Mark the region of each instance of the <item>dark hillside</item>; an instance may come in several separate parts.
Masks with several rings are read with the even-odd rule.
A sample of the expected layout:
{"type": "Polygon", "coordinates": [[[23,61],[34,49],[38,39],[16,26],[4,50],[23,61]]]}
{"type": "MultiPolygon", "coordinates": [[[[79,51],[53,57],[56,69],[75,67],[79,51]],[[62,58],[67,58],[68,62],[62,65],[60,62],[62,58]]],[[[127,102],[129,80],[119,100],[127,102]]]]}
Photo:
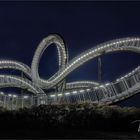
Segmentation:
{"type": "Polygon", "coordinates": [[[28,138],[36,138],[34,137],[43,138],[53,138],[57,137],[64,138],[69,137],[67,138],[73,137],[71,138],[79,137],[77,138],[85,137],[104,138],[102,137],[111,138],[115,138],[115,137],[119,138],[123,137],[128,138],[138,138],[139,136],[137,131],[139,123],[132,124],[133,121],[140,119],[140,109],[133,107],[121,107],[113,105],[112,106],[102,105],[96,105],[84,103],[85,104],[73,104],[65,105],[67,104],[59,105],[42,105],[38,107],[33,107],[29,109],[26,108],[15,111],[9,111],[2,108],[0,110],[0,131],[2,132],[0,135],[1,138],[17,137],[28,138]]]}

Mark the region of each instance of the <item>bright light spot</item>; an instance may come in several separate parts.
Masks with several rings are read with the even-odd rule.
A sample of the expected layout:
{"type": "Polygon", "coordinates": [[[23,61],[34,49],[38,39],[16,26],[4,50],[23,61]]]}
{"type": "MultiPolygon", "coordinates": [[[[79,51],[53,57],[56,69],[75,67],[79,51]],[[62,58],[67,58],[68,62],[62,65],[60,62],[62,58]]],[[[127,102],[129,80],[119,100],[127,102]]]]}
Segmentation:
{"type": "Polygon", "coordinates": [[[81,93],[85,91],[84,90],[80,90],[81,93]]]}
{"type": "Polygon", "coordinates": [[[101,85],[98,87],[102,88],[105,86],[103,85],[101,85]]]}
{"type": "Polygon", "coordinates": [[[9,94],[7,95],[10,97],[13,95],[9,94]]]}
{"type": "Polygon", "coordinates": [[[94,89],[98,89],[98,87],[94,87],[94,89]]]}
{"type": "Polygon", "coordinates": [[[119,80],[120,79],[115,80],[118,82],[119,80]]]}
{"type": "Polygon", "coordinates": [[[16,96],[18,95],[13,95],[14,98],[18,97],[16,96]]]}
{"type": "Polygon", "coordinates": [[[119,78],[122,80],[124,77],[119,78]]]}
{"type": "Polygon", "coordinates": [[[90,91],[90,89],[85,89],[88,91],[90,91]]]}
{"type": "Polygon", "coordinates": [[[131,73],[128,73],[128,76],[131,76],[131,73]]]}
{"type": "Polygon", "coordinates": [[[111,83],[106,83],[105,86],[107,86],[111,83]]]}
{"type": "Polygon", "coordinates": [[[58,94],[58,96],[62,96],[62,94],[58,94]]]}
{"type": "Polygon", "coordinates": [[[4,95],[4,93],[2,92],[0,92],[1,95],[4,95]]]}
{"type": "Polygon", "coordinates": [[[55,95],[50,95],[50,97],[55,97],[55,95]]]}
{"type": "Polygon", "coordinates": [[[69,95],[71,93],[68,92],[66,93],[65,94],[65,95],[69,95]]]}
{"type": "Polygon", "coordinates": [[[24,96],[24,99],[26,99],[30,96],[24,96]]]}
{"type": "Polygon", "coordinates": [[[76,94],[77,94],[77,91],[74,91],[71,93],[76,94]]]}

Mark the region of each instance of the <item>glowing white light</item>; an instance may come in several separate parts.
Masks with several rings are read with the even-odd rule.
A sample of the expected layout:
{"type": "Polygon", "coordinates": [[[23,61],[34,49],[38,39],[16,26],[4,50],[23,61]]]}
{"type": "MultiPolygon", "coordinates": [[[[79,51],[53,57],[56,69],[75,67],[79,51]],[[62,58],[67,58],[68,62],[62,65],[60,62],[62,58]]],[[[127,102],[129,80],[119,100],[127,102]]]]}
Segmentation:
{"type": "Polygon", "coordinates": [[[50,97],[55,97],[57,95],[52,94],[54,95],[50,95],[50,97]]]}
{"type": "Polygon", "coordinates": [[[24,96],[24,100],[25,99],[29,98],[29,96],[24,96]]]}
{"type": "Polygon", "coordinates": [[[118,82],[120,79],[115,80],[118,82]]]}
{"type": "Polygon", "coordinates": [[[135,70],[133,70],[132,73],[135,73],[135,70]]]}
{"type": "Polygon", "coordinates": [[[13,95],[9,94],[7,95],[10,97],[13,95]]]}
{"type": "Polygon", "coordinates": [[[110,83],[106,83],[105,86],[108,86],[109,84],[110,83]]]}
{"type": "Polygon", "coordinates": [[[124,77],[119,78],[122,80],[124,77]]]}
{"type": "Polygon", "coordinates": [[[132,73],[130,73],[132,72],[128,73],[129,77],[132,73]]]}
{"type": "Polygon", "coordinates": [[[74,91],[71,93],[76,94],[77,94],[77,91],[74,91]]]}
{"type": "Polygon", "coordinates": [[[98,89],[98,87],[94,87],[94,89],[98,89]]]}
{"type": "Polygon", "coordinates": [[[128,75],[125,75],[124,78],[128,77],[128,75]]]}
{"type": "Polygon", "coordinates": [[[18,97],[16,96],[18,95],[13,95],[14,98],[18,97]]]}
{"type": "Polygon", "coordinates": [[[0,92],[1,95],[4,95],[4,93],[2,92],[0,92]]]}
{"type": "Polygon", "coordinates": [[[58,94],[58,96],[62,96],[62,94],[58,94]]]}
{"type": "Polygon", "coordinates": [[[80,90],[81,93],[85,91],[84,90],[80,90]]]}
{"type": "Polygon", "coordinates": [[[68,92],[66,93],[65,94],[65,95],[69,95],[71,93],[68,92]]]}
{"type": "Polygon", "coordinates": [[[98,87],[102,88],[105,86],[103,85],[101,85],[98,87]]]}
{"type": "Polygon", "coordinates": [[[88,91],[90,91],[90,89],[85,89],[88,91]]]}

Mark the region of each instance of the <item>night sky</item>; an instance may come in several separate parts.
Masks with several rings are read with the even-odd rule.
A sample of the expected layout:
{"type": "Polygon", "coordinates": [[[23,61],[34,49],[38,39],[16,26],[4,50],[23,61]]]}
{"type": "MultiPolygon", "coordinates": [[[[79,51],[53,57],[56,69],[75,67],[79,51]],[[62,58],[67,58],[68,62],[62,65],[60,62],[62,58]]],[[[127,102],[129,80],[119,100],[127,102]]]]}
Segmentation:
{"type": "MultiPolygon", "coordinates": [[[[80,53],[92,47],[95,47],[97,44],[114,39],[124,37],[140,37],[140,2],[0,2],[0,59],[8,59],[17,60],[25,63],[30,66],[31,64],[34,53],[38,45],[42,39],[52,33],[57,33],[61,35],[64,39],[68,48],[69,54],[69,59],[73,58],[80,53]]],[[[140,63],[140,55],[135,53],[127,52],[122,52],[120,53],[114,53],[106,55],[102,57],[102,68],[103,73],[102,77],[102,81],[106,82],[114,80],[118,77],[132,70],[137,67],[140,63]]],[[[47,79],[52,75],[58,70],[57,61],[58,63],[56,48],[54,47],[49,47],[44,53],[41,59],[40,64],[39,70],[40,76],[47,79]]],[[[97,59],[94,59],[80,67],[74,71],[67,77],[67,81],[90,80],[97,80],[97,59]]],[[[140,94],[122,103],[126,105],[130,105],[140,106],[140,94]]]]}

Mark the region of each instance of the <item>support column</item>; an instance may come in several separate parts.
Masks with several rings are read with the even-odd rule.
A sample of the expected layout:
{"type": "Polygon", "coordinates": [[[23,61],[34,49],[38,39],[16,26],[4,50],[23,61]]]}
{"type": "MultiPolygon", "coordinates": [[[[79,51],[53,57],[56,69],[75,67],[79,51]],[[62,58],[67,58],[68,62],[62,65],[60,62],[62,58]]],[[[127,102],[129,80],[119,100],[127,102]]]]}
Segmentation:
{"type": "Polygon", "coordinates": [[[4,95],[4,109],[6,106],[6,95],[4,95]]]}
{"type": "Polygon", "coordinates": [[[134,74],[133,76],[135,83],[136,84],[137,84],[137,80],[134,74]]]}
{"type": "Polygon", "coordinates": [[[34,103],[33,98],[33,94],[30,99],[30,103],[32,107],[33,105],[33,101],[34,103]]]}
{"type": "Polygon", "coordinates": [[[112,91],[116,94],[114,95],[117,95],[117,92],[115,86],[114,88],[114,84],[111,84],[112,91]]]}
{"type": "Polygon", "coordinates": [[[22,109],[24,105],[24,98],[22,96],[22,109]]]}
{"type": "Polygon", "coordinates": [[[19,97],[15,98],[16,102],[15,110],[16,108],[17,110],[17,106],[18,98],[19,97]]]}
{"type": "Polygon", "coordinates": [[[130,89],[129,88],[129,87],[125,79],[122,80],[126,90],[130,89]]]}
{"type": "Polygon", "coordinates": [[[99,56],[98,59],[98,82],[101,83],[102,77],[102,65],[101,56],[99,56]]]}
{"type": "Polygon", "coordinates": [[[11,100],[12,104],[12,107],[11,107],[13,111],[14,106],[13,108],[14,104],[13,106],[14,97],[12,97],[12,102],[11,100]]]}

